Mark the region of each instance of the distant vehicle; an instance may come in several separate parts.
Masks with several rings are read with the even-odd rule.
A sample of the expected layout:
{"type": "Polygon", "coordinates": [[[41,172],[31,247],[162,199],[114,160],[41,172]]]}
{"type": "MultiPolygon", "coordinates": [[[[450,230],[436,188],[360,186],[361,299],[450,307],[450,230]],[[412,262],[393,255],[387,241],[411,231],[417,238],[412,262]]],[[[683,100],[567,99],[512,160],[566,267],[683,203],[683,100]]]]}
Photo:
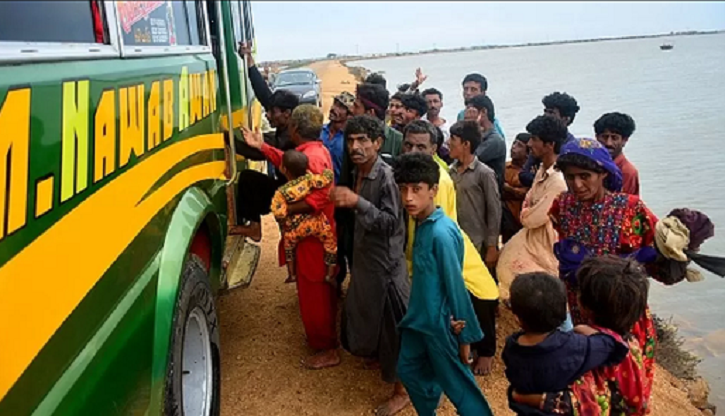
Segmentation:
{"type": "Polygon", "coordinates": [[[674,48],[675,47],[671,44],[662,44],[661,46],[660,44],[660,49],[663,50],[670,50],[674,48]]]}
{"type": "Polygon", "coordinates": [[[308,68],[299,68],[282,71],[277,74],[272,85],[272,90],[285,89],[299,96],[300,104],[314,104],[320,107],[322,106],[321,92],[320,85],[321,82],[314,71],[308,68]]]}

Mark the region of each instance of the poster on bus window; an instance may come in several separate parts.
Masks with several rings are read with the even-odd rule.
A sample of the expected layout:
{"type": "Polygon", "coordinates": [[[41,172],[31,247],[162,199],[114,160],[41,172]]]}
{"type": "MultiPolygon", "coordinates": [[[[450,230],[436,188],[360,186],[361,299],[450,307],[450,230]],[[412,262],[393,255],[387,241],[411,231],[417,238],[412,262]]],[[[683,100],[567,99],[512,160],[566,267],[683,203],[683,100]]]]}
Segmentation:
{"type": "Polygon", "coordinates": [[[173,1],[116,1],[124,45],[145,46],[169,46],[177,44],[177,39],[174,21],[173,1]]]}

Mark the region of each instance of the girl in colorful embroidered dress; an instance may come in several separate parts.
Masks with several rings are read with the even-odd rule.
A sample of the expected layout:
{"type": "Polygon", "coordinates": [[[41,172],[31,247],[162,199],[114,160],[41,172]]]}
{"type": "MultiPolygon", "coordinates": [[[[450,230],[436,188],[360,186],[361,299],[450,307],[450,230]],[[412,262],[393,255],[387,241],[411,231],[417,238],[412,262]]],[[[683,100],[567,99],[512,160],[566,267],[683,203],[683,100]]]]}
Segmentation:
{"type": "Polygon", "coordinates": [[[592,336],[598,333],[609,335],[627,352],[625,358],[617,363],[598,367],[586,373],[564,390],[537,395],[523,394],[519,391],[513,392],[512,397],[517,403],[529,406],[542,412],[525,414],[542,414],[592,416],[643,416],[649,413],[648,380],[645,373],[643,356],[637,340],[630,333],[631,328],[642,316],[647,308],[648,282],[644,268],[636,261],[615,256],[607,255],[586,258],[577,272],[578,292],[578,309],[591,326],[579,325],[573,331],[583,335],[592,336]]]}
{"type": "MultiPolygon", "coordinates": [[[[582,138],[568,143],[564,146],[557,160],[557,166],[564,174],[568,189],[555,200],[550,211],[550,216],[559,236],[559,242],[555,244],[554,250],[559,261],[560,276],[566,283],[571,316],[574,324],[588,323],[581,314],[577,300],[578,285],[576,272],[583,259],[589,256],[615,255],[632,257],[644,264],[653,263],[658,256],[654,244],[654,232],[657,219],[637,196],[620,193],[622,182],[621,174],[606,149],[593,139],[582,138]]],[[[642,348],[645,377],[643,397],[649,400],[654,374],[654,349],[657,337],[648,307],[633,328],[631,332],[642,348]]],[[[658,279],[653,267],[649,271],[653,278],[658,279]]]]}

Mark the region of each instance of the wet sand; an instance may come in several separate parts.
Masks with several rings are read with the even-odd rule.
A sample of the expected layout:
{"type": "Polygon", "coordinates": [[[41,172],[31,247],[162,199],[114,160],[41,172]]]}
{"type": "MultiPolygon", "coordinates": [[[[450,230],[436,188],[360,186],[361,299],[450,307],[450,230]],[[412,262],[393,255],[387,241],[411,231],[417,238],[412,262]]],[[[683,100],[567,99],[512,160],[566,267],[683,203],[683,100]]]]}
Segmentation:
{"type": "MultiPolygon", "coordinates": [[[[299,360],[311,353],[306,344],[294,285],[284,284],[286,273],[284,268],[278,267],[277,256],[279,233],[273,218],[266,216],[263,221],[262,257],[251,287],[234,291],[218,300],[221,336],[222,394],[222,415],[291,415],[338,416],[371,415],[372,409],[390,394],[391,388],[381,381],[378,371],[364,369],[363,361],[343,351],[341,366],[315,371],[303,369],[299,360]]],[[[476,378],[496,415],[512,415],[507,406],[505,393],[508,385],[504,375],[500,354],[505,337],[516,330],[515,320],[509,311],[502,307],[497,336],[498,350],[493,375],[476,378]]],[[[654,416],[695,416],[703,414],[692,406],[681,388],[681,383],[658,367],[652,402],[654,416]]],[[[355,80],[343,65],[333,61],[311,65],[322,79],[324,108],[329,109],[331,97],[343,90],[354,92],[355,80]]],[[[455,411],[447,400],[437,414],[444,416],[455,416],[455,411]]],[[[399,414],[405,416],[416,415],[410,407],[399,414]]]]}

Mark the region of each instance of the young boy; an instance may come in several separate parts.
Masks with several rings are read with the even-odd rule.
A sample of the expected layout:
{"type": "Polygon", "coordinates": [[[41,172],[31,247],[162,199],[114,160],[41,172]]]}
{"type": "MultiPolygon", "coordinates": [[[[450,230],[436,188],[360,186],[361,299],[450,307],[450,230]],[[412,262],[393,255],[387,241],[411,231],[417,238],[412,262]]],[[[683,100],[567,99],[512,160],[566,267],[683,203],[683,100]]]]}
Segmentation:
{"type": "Polygon", "coordinates": [[[456,188],[456,199],[459,225],[470,238],[481,254],[489,270],[494,271],[498,250],[497,246],[500,230],[502,205],[495,172],[479,160],[474,153],[482,141],[482,134],[480,128],[473,121],[462,121],[456,123],[451,127],[450,156],[457,160],[451,165],[450,173],[456,188]]]}
{"type": "Polygon", "coordinates": [[[320,189],[330,186],[335,178],[332,170],[324,170],[321,175],[314,175],[308,171],[309,160],[305,154],[295,150],[288,150],[283,155],[281,170],[289,181],[280,187],[275,193],[272,200],[271,210],[282,230],[288,274],[285,284],[297,281],[294,257],[295,249],[298,243],[305,238],[310,237],[318,238],[323,244],[325,251],[325,263],[327,267],[326,282],[334,284],[333,274],[335,270],[337,254],[337,243],[330,224],[325,216],[321,213],[315,215],[307,214],[288,215],[287,208],[289,204],[302,200],[314,189],[320,189]]]}
{"type": "MultiPolygon", "coordinates": [[[[537,399],[545,397],[545,393],[563,391],[586,373],[597,367],[616,364],[624,360],[629,351],[628,347],[612,335],[589,330],[589,336],[573,332],[564,332],[557,330],[566,318],[566,290],[561,280],[545,273],[536,272],[519,275],[511,284],[511,307],[523,330],[508,337],[502,356],[506,368],[505,373],[511,385],[508,392],[509,398],[509,407],[519,415],[533,415],[550,414],[541,411],[539,406],[533,408],[514,401],[514,396],[527,395],[537,399]]],[[[563,407],[571,409],[571,395],[563,394],[558,397],[568,403],[563,407]]],[[[568,411],[563,414],[572,414],[568,411]]]]}
{"type": "Polygon", "coordinates": [[[401,345],[398,363],[398,375],[405,387],[418,414],[424,416],[435,415],[442,391],[446,394],[462,416],[482,416],[493,415],[489,405],[479,388],[469,367],[470,355],[470,344],[481,339],[482,334],[462,277],[463,241],[458,226],[434,205],[440,174],[439,167],[431,155],[420,153],[403,154],[394,162],[394,177],[400,189],[402,201],[409,215],[416,219],[417,227],[413,252],[413,280],[408,311],[399,325],[401,332],[401,345]],[[454,335],[451,321],[464,321],[458,336],[454,335]]]}
{"type": "MultiPolygon", "coordinates": [[[[458,121],[450,129],[451,136],[449,146],[450,156],[456,160],[450,168],[450,176],[454,183],[455,189],[458,224],[469,237],[494,279],[496,262],[498,257],[498,239],[501,221],[502,205],[494,171],[480,161],[473,153],[482,141],[482,133],[477,123],[473,121],[458,121]]],[[[477,374],[487,374],[490,370],[496,350],[495,322],[498,299],[483,299],[470,292],[470,297],[478,320],[485,335],[483,339],[473,345],[478,358],[473,372],[477,374]]]]}

